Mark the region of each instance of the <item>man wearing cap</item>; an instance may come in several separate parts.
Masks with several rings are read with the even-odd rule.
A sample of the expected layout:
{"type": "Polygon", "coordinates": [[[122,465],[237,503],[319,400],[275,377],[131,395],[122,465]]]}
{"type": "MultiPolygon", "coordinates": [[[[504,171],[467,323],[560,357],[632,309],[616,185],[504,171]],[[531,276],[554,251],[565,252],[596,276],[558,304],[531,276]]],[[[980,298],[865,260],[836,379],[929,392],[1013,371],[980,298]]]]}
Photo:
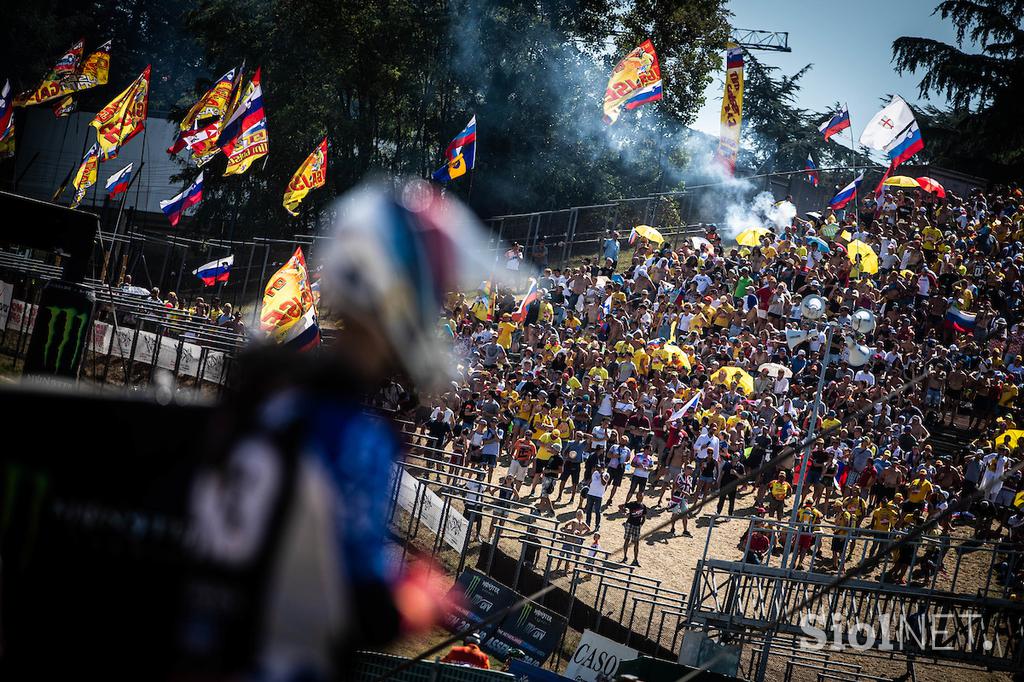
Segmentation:
{"type": "Polygon", "coordinates": [[[462,646],[454,646],[441,660],[441,662],[467,666],[488,670],[490,669],[489,657],[478,647],[481,643],[481,637],[475,633],[466,637],[462,646]]]}

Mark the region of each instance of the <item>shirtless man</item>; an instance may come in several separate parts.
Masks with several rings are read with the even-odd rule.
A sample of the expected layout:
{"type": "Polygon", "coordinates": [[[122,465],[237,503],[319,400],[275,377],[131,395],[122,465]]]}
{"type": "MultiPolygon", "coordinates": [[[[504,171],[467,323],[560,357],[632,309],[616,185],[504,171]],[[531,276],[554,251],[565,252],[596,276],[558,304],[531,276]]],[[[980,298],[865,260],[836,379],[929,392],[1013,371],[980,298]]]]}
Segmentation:
{"type": "Polygon", "coordinates": [[[677,478],[682,472],[683,467],[685,463],[684,460],[686,448],[682,444],[672,447],[666,458],[667,464],[663,471],[663,477],[667,484],[662,489],[655,507],[660,507],[662,503],[665,493],[672,487],[677,478]]]}
{"type": "Polygon", "coordinates": [[[943,420],[948,412],[949,415],[949,424],[953,425],[957,417],[962,399],[964,389],[968,380],[968,375],[964,370],[962,364],[957,364],[952,371],[948,374],[946,379],[945,396],[946,400],[945,409],[943,413],[943,420]]]}

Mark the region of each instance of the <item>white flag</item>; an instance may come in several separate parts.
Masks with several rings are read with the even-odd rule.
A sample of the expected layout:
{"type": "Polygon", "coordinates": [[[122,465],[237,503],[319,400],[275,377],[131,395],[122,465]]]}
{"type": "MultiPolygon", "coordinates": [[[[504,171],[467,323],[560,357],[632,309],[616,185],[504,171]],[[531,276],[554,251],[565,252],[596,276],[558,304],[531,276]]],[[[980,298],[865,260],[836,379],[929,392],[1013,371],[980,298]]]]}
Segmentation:
{"type": "Polygon", "coordinates": [[[860,138],[860,144],[880,151],[885,149],[892,141],[912,124],[915,120],[913,113],[905,101],[900,96],[895,95],[890,103],[873,117],[866,126],[860,138]]]}

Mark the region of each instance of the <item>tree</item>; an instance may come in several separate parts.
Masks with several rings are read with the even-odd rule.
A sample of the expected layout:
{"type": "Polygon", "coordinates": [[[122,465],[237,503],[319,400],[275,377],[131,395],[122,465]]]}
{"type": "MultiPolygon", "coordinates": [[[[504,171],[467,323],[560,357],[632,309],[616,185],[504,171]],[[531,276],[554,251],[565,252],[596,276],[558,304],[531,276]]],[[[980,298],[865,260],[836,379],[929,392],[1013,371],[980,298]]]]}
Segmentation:
{"type": "Polygon", "coordinates": [[[943,0],[934,11],[953,23],[957,30],[955,46],[934,39],[904,36],[894,40],[892,47],[897,72],[924,72],[918,88],[920,96],[943,95],[951,101],[948,110],[930,109],[921,124],[926,146],[933,161],[991,177],[1019,176],[1024,162],[1024,132],[1019,124],[1019,101],[1024,81],[1024,0],[943,0]],[[976,53],[964,51],[966,41],[976,44],[981,51],[976,53]]]}

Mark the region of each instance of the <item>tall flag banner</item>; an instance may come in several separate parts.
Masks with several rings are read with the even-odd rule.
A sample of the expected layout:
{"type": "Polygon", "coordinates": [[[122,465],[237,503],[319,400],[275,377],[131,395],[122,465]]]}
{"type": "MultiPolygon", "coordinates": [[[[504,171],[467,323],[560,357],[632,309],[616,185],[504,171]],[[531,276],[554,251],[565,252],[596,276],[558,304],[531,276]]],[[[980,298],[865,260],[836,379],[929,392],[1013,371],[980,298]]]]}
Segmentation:
{"type": "Polygon", "coordinates": [[[15,101],[15,105],[20,107],[36,105],[63,95],[62,88],[63,79],[68,75],[73,72],[80,58],[84,44],[80,41],[68,50],[64,55],[59,58],[54,66],[47,74],[37,89],[20,95],[15,101]],[[74,57],[77,50],[78,58],[74,57]]]}
{"type": "Polygon", "coordinates": [[[476,119],[475,114],[464,129],[450,142],[445,151],[446,164],[432,174],[433,179],[439,182],[446,183],[465,174],[467,170],[472,170],[475,166],[475,156],[477,136],[476,119]]]}
{"type": "Polygon", "coordinates": [[[624,107],[628,110],[632,110],[642,105],[663,98],[662,81],[658,59],[651,40],[646,40],[631,52],[615,66],[609,78],[603,102],[604,122],[610,125],[616,121],[624,107]]]}
{"type": "Polygon", "coordinates": [[[725,89],[721,113],[721,133],[716,158],[728,175],[734,175],[739,146],[742,118],[743,92],[743,50],[731,42],[727,47],[727,65],[725,89]]]}
{"type": "Polygon", "coordinates": [[[325,136],[321,143],[304,161],[291,179],[284,194],[283,204],[285,209],[293,216],[298,216],[298,207],[303,198],[313,189],[321,187],[326,183],[327,138],[325,136]]]}
{"type": "Polygon", "coordinates": [[[191,108],[179,125],[180,131],[176,142],[167,150],[169,154],[174,154],[187,146],[192,152],[193,160],[201,166],[213,158],[219,150],[216,143],[220,130],[220,123],[228,108],[234,88],[237,69],[232,69],[220,78],[191,108]],[[201,122],[213,119],[213,123],[203,126],[201,122]],[[203,137],[197,138],[198,133],[203,137]]]}
{"type": "Polygon", "coordinates": [[[262,99],[261,71],[258,67],[241,100],[229,116],[221,129],[217,143],[229,159],[224,175],[243,174],[254,161],[268,154],[269,146],[265,112],[262,99]]]}
{"type": "Polygon", "coordinates": [[[808,182],[809,182],[815,187],[817,187],[819,183],[819,175],[816,164],[814,162],[810,154],[809,154],[806,161],[805,168],[807,175],[808,182]]]}
{"type": "Polygon", "coordinates": [[[59,118],[67,116],[74,112],[77,108],[77,104],[75,101],[73,96],[69,94],[54,102],[52,109],[55,117],[59,118]]]}
{"type": "Polygon", "coordinates": [[[320,337],[313,294],[305,261],[301,247],[298,247],[292,256],[269,280],[265,288],[260,317],[260,327],[273,341],[301,350],[306,350],[319,345],[320,337]]]}
{"type": "Polygon", "coordinates": [[[194,270],[192,274],[202,280],[205,286],[211,286],[219,282],[225,282],[229,281],[230,271],[234,261],[233,254],[220,259],[209,262],[194,270]]]}
{"type": "Polygon", "coordinates": [[[129,163],[128,165],[111,175],[106,182],[105,189],[108,195],[112,198],[127,190],[131,182],[133,170],[133,163],[129,163]]]}
{"type": "Polygon", "coordinates": [[[160,202],[160,208],[168,218],[172,226],[176,226],[183,214],[185,210],[199,203],[202,199],[203,177],[203,172],[200,172],[191,185],[185,190],[171,199],[165,200],[160,202]]]}
{"type": "Polygon", "coordinates": [[[915,121],[914,115],[905,101],[900,96],[895,95],[890,103],[880,111],[869,121],[860,137],[860,144],[876,150],[883,151],[903,132],[915,121]]]}
{"type": "Polygon", "coordinates": [[[83,54],[84,48],[84,40],[80,39],[61,57],[58,60],[54,67],[53,71],[59,76],[70,74],[76,70],[83,54]]]}
{"type": "Polygon", "coordinates": [[[5,140],[9,135],[13,134],[14,126],[13,110],[14,108],[11,93],[10,81],[8,79],[0,91],[0,141],[5,140]]]}
{"type": "Polygon", "coordinates": [[[923,139],[916,120],[905,130],[886,146],[885,151],[891,162],[891,168],[895,168],[913,156],[924,148],[923,139]]]}
{"type": "Polygon", "coordinates": [[[823,134],[825,142],[830,138],[843,130],[850,128],[851,122],[848,108],[845,104],[843,109],[836,113],[829,119],[821,123],[818,127],[819,132],[823,134]]]}
{"type": "Polygon", "coordinates": [[[108,41],[99,47],[85,59],[77,70],[62,80],[61,94],[67,94],[73,92],[79,92],[108,83],[110,64],[110,53],[112,41],[108,41]]]}
{"type": "Polygon", "coordinates": [[[833,209],[840,209],[847,205],[851,199],[855,196],[858,188],[864,177],[863,170],[853,181],[841,190],[829,203],[829,207],[833,209]]]}
{"type": "Polygon", "coordinates": [[[670,416],[669,422],[676,422],[697,406],[702,398],[702,390],[698,390],[696,394],[692,397],[670,416]]]}
{"type": "Polygon", "coordinates": [[[97,138],[104,161],[115,158],[120,148],[144,129],[148,108],[148,100],[151,66],[147,66],[132,84],[101,110],[89,125],[97,129],[97,138]]]}
{"type": "Polygon", "coordinates": [[[87,190],[95,184],[97,180],[98,160],[99,151],[98,146],[95,142],[89,149],[86,154],[74,177],[73,184],[76,191],[73,200],[71,204],[71,208],[77,208],[86,195],[87,190]]]}

